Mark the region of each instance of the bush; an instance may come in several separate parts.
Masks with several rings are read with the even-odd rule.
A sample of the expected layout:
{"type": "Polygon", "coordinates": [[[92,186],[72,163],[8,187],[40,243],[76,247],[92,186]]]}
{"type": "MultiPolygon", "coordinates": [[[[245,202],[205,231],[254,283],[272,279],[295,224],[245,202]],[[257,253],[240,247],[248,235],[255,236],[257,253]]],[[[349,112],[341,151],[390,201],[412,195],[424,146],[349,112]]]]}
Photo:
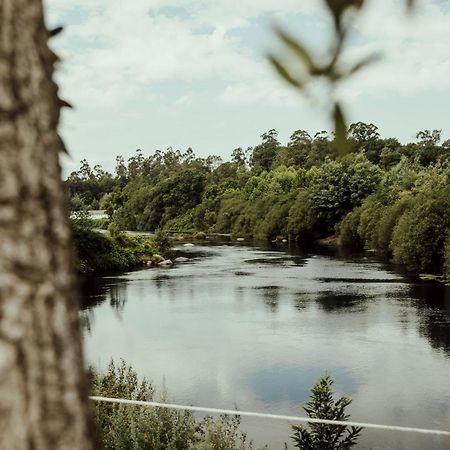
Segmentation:
{"type": "Polygon", "coordinates": [[[345,217],[341,223],[339,229],[339,235],[340,243],[345,246],[351,247],[357,249],[362,249],[364,246],[364,242],[358,232],[358,227],[360,223],[361,209],[360,207],[356,208],[345,217]]]}
{"type": "MultiPolygon", "coordinates": [[[[292,437],[295,447],[302,450],[323,450],[346,449],[350,448],[356,445],[357,439],[363,428],[355,427],[348,427],[340,425],[333,425],[309,423],[309,430],[302,426],[292,426],[294,433],[292,437]]],[[[351,399],[345,396],[335,401],[332,386],[334,382],[331,377],[327,375],[321,378],[313,387],[311,396],[304,409],[310,418],[326,419],[333,420],[344,421],[348,420],[349,415],[345,413],[345,409],[350,405],[351,399]]]]}
{"type": "Polygon", "coordinates": [[[217,221],[215,226],[214,231],[221,233],[230,233],[237,219],[246,205],[246,201],[241,195],[240,191],[233,190],[224,193],[221,200],[219,210],[217,216],[217,221]]]}
{"type": "Polygon", "coordinates": [[[304,242],[313,236],[316,224],[315,219],[312,213],[312,202],[310,192],[306,190],[300,190],[289,212],[287,228],[289,239],[298,242],[304,242]]]}
{"type": "Polygon", "coordinates": [[[110,224],[110,219],[105,217],[105,218],[92,219],[93,221],[93,227],[99,229],[108,229],[108,228],[110,224]]]}
{"type": "Polygon", "coordinates": [[[292,201],[292,196],[288,195],[283,196],[273,196],[265,199],[265,203],[269,206],[266,214],[258,221],[253,230],[253,235],[256,239],[273,241],[278,236],[287,236],[287,224],[292,201]]]}
{"type": "MultiPolygon", "coordinates": [[[[215,420],[210,417],[206,417],[199,425],[196,435],[197,441],[190,446],[189,450],[252,450],[253,446],[252,442],[248,440],[247,435],[240,431],[240,416],[231,416],[223,415],[215,420]]],[[[263,449],[267,450],[267,446],[263,449]]]]}
{"type": "Polygon", "coordinates": [[[412,199],[410,195],[405,195],[392,205],[385,208],[380,211],[380,219],[377,224],[377,228],[374,233],[372,243],[379,252],[386,256],[391,254],[391,242],[394,229],[402,215],[407,211],[411,204],[412,199]]]}
{"type": "MultiPolygon", "coordinates": [[[[105,449],[162,450],[188,450],[194,440],[195,428],[195,421],[191,413],[175,411],[167,409],[150,408],[111,403],[95,402],[95,418],[102,443],[105,449]]],[[[105,375],[92,369],[92,387],[93,395],[100,396],[145,401],[166,401],[168,396],[163,393],[160,397],[155,398],[155,391],[149,382],[145,379],[139,381],[136,372],[123,361],[117,368],[112,361],[105,375]]]]}
{"type": "MultiPolygon", "coordinates": [[[[104,449],[119,450],[128,449],[139,450],[253,450],[252,442],[248,441],[246,435],[239,430],[240,422],[239,416],[230,417],[222,416],[215,420],[208,416],[199,422],[195,420],[193,413],[186,411],[182,412],[177,410],[111,403],[95,402],[94,410],[95,420],[104,449]]],[[[168,394],[164,389],[161,395],[157,395],[151,383],[145,379],[139,380],[135,371],[122,360],[119,366],[111,362],[105,375],[91,368],[92,386],[92,394],[96,396],[128,399],[142,401],[169,402],[168,394]]]]}
{"type": "Polygon", "coordinates": [[[122,271],[131,269],[140,265],[147,259],[159,251],[158,244],[148,238],[140,236],[132,236],[122,232],[112,223],[109,228],[111,234],[101,233],[97,231],[73,225],[73,232],[75,247],[79,262],[78,266],[81,273],[105,273],[122,271]]]}
{"type": "Polygon", "coordinates": [[[444,246],[450,227],[450,186],[446,188],[423,192],[413,200],[412,206],[406,213],[402,215],[394,229],[391,246],[395,262],[405,264],[415,271],[426,272],[442,273],[444,261],[444,246]]]}
{"type": "Polygon", "coordinates": [[[159,251],[164,252],[162,253],[169,251],[172,245],[172,241],[170,237],[169,233],[163,231],[159,229],[157,229],[154,238],[154,242],[156,246],[157,246],[159,251]]]}
{"type": "Polygon", "coordinates": [[[376,239],[379,222],[381,218],[384,205],[380,202],[376,196],[371,196],[364,201],[361,208],[359,224],[357,229],[358,233],[364,241],[365,245],[373,249],[376,247],[376,239]]]}

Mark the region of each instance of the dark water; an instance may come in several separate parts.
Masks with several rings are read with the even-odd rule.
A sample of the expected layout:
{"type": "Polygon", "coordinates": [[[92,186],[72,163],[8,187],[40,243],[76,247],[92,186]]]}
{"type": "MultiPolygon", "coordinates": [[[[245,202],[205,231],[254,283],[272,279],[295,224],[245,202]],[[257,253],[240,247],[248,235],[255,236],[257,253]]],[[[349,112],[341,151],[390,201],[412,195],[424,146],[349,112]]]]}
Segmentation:
{"type": "MultiPolygon", "coordinates": [[[[307,400],[311,385],[326,371],[336,379],[336,392],[350,395],[354,399],[349,412],[356,421],[446,429],[450,429],[450,288],[438,284],[413,281],[370,255],[348,256],[321,252],[311,255],[272,249],[261,249],[243,246],[219,245],[182,248],[179,253],[192,257],[191,261],[169,269],[146,269],[115,277],[99,278],[82,300],[87,307],[82,313],[88,363],[104,368],[111,358],[123,358],[142,375],[151,379],[158,385],[165,383],[174,401],[188,404],[286,414],[302,414],[301,404],[307,400]]],[[[450,448],[449,443],[442,438],[408,434],[365,430],[356,448],[434,449],[450,448]]],[[[257,444],[268,443],[270,449],[283,449],[283,442],[289,442],[290,429],[288,424],[262,420],[246,420],[243,424],[257,444]]]]}

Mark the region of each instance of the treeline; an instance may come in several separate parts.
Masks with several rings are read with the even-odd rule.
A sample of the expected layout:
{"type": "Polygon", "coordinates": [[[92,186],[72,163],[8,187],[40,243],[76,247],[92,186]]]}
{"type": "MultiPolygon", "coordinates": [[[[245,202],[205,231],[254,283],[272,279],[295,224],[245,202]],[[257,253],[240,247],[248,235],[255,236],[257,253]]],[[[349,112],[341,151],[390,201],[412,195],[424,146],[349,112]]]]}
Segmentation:
{"type": "Polygon", "coordinates": [[[332,235],[339,235],[341,244],[374,249],[417,272],[445,273],[450,278],[450,140],[441,143],[441,130],[417,132],[415,143],[402,144],[395,138],[381,139],[376,126],[359,122],[349,127],[351,151],[341,156],[333,138],[321,131],[313,136],[302,130],[295,131],[286,145],[282,145],[275,130],[262,134],[260,144],[245,150],[241,148],[233,150],[230,161],[222,161],[217,155],[199,159],[190,148],[185,152],[169,149],[145,157],[139,149],[126,163],[123,157],[117,157],[114,176],[96,165],[92,170],[87,161],[82,162],[80,170],[72,173],[66,181],[73,210],[87,206],[107,210],[113,223],[120,228],[151,231],[158,229],[183,232],[198,231],[224,233],[262,240],[285,239],[305,245],[315,240],[332,235]]]}

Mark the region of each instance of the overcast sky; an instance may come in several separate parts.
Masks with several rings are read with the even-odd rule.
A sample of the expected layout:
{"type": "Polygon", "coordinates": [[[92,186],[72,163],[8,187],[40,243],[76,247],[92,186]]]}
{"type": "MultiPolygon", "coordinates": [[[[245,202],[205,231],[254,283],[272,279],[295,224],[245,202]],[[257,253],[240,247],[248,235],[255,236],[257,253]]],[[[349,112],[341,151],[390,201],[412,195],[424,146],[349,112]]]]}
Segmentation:
{"type": "MultiPolygon", "coordinates": [[[[234,148],[255,145],[262,133],[272,128],[279,130],[281,142],[285,142],[295,129],[305,129],[311,133],[330,128],[329,118],[323,106],[303,100],[299,94],[281,81],[266,61],[267,52],[278,48],[277,40],[272,30],[273,24],[282,24],[319,52],[327,49],[331,21],[319,0],[150,0],[46,0],[48,26],[65,25],[65,32],[53,40],[53,46],[63,58],[57,77],[61,87],[61,95],[76,107],[63,113],[61,131],[71,155],[64,163],[66,173],[75,169],[83,158],[112,170],[117,154],[130,157],[138,147],[146,154],[170,146],[183,150],[191,146],[200,157],[215,153],[227,159],[234,148]]],[[[340,95],[346,102],[350,120],[376,123],[383,137],[396,136],[402,141],[412,140],[416,132],[423,129],[443,129],[444,138],[450,137],[450,2],[443,0],[423,1],[413,17],[405,17],[404,0],[376,0],[369,3],[352,33],[352,46],[347,55],[348,59],[376,50],[383,54],[382,61],[365,70],[341,88],[340,95]]]]}

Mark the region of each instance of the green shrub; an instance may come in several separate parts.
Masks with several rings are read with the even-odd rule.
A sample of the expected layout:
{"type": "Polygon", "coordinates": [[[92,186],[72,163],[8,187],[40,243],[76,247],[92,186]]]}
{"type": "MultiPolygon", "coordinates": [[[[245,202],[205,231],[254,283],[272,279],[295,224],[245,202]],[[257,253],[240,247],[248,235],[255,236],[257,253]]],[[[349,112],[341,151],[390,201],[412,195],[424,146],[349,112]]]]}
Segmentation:
{"type": "Polygon", "coordinates": [[[268,206],[267,211],[261,219],[255,224],[253,231],[253,236],[259,240],[273,240],[278,236],[287,236],[287,226],[292,200],[292,195],[285,195],[283,196],[276,196],[266,197],[264,200],[268,206]]]}
{"type": "Polygon", "coordinates": [[[263,198],[259,198],[255,201],[247,201],[236,218],[231,229],[231,234],[235,236],[240,236],[249,237],[249,238],[253,236],[254,230],[258,223],[264,216],[268,209],[267,205],[263,198]]]}
{"type": "Polygon", "coordinates": [[[105,217],[105,218],[92,219],[93,223],[93,227],[99,229],[108,229],[108,227],[110,224],[110,219],[105,217]]]}
{"type": "Polygon", "coordinates": [[[193,214],[193,210],[190,210],[183,214],[166,222],[164,229],[165,231],[176,232],[180,233],[185,232],[190,233],[195,231],[194,221],[193,214]]]}
{"type": "MultiPolygon", "coordinates": [[[[208,416],[200,421],[196,421],[192,412],[168,409],[100,402],[95,402],[94,409],[96,422],[103,448],[114,450],[130,449],[135,450],[252,450],[253,446],[245,434],[240,431],[240,416],[221,416],[215,420],[208,416]]],[[[92,394],[96,396],[128,399],[142,401],[170,402],[167,392],[163,390],[162,394],[157,395],[154,388],[146,379],[140,380],[134,370],[123,361],[117,366],[111,361],[106,373],[101,373],[91,368],[92,380],[92,394]]]]}
{"type": "Polygon", "coordinates": [[[140,265],[148,258],[159,251],[158,244],[146,237],[140,236],[132,236],[122,232],[115,227],[112,223],[110,226],[112,232],[111,235],[88,229],[75,226],[73,228],[73,232],[75,247],[78,257],[78,265],[80,273],[101,273],[116,272],[131,269],[140,265]]]}
{"type": "MultiPolygon", "coordinates": [[[[215,420],[210,417],[206,417],[199,425],[196,435],[197,441],[190,446],[189,450],[252,450],[253,446],[252,442],[248,440],[247,435],[240,431],[240,416],[231,416],[223,415],[215,420]]],[[[263,449],[267,450],[267,446],[263,449]]]]}
{"type": "Polygon", "coordinates": [[[230,233],[237,219],[246,205],[246,202],[239,191],[235,190],[231,190],[223,194],[217,216],[217,221],[213,230],[220,233],[230,233]]]}
{"type": "Polygon", "coordinates": [[[380,202],[376,196],[370,196],[363,203],[361,209],[359,223],[357,231],[363,240],[366,246],[374,249],[376,246],[376,239],[378,226],[382,216],[382,212],[385,206],[380,202]]]}
{"type": "Polygon", "coordinates": [[[344,218],[341,223],[339,227],[339,235],[340,243],[345,246],[350,247],[357,249],[362,249],[364,246],[364,242],[358,232],[358,228],[360,223],[361,208],[357,207],[344,218]]]}
{"type": "Polygon", "coordinates": [[[380,211],[380,219],[377,224],[377,228],[374,234],[372,242],[377,251],[386,256],[391,254],[391,242],[394,229],[402,215],[407,211],[411,204],[412,199],[410,195],[405,195],[392,205],[385,208],[380,211]]]}
{"type": "Polygon", "coordinates": [[[410,209],[401,216],[393,232],[391,247],[395,262],[405,264],[415,271],[426,272],[442,273],[444,261],[444,246],[450,227],[450,185],[440,189],[427,189],[413,199],[410,209]]]}
{"type": "Polygon", "coordinates": [[[316,222],[312,209],[312,201],[310,192],[306,190],[300,190],[289,212],[287,228],[289,239],[298,242],[305,242],[314,234],[316,222]]]}
{"type": "MultiPolygon", "coordinates": [[[[292,426],[294,433],[292,437],[295,447],[302,450],[323,450],[348,449],[356,445],[359,436],[362,430],[360,427],[348,427],[340,425],[333,425],[309,423],[309,430],[302,426],[292,426]]],[[[326,419],[333,420],[344,421],[348,420],[349,415],[345,413],[346,408],[350,405],[351,399],[345,396],[335,400],[332,386],[334,382],[329,375],[323,377],[315,384],[311,390],[312,394],[304,409],[310,418],[326,419]]]]}
{"type": "MultiPolygon", "coordinates": [[[[192,413],[175,411],[167,409],[150,408],[111,403],[95,402],[95,418],[102,443],[105,449],[118,450],[126,449],[141,450],[188,450],[194,440],[195,428],[195,421],[192,413]]],[[[96,396],[119,398],[144,401],[166,401],[168,396],[164,393],[160,396],[155,398],[155,391],[149,382],[145,379],[139,381],[136,372],[123,361],[117,368],[112,361],[105,375],[92,369],[92,393],[96,396]]]]}
{"type": "Polygon", "coordinates": [[[163,230],[157,229],[153,240],[159,251],[164,252],[162,253],[169,251],[172,245],[172,239],[171,239],[169,234],[163,230]]]}

